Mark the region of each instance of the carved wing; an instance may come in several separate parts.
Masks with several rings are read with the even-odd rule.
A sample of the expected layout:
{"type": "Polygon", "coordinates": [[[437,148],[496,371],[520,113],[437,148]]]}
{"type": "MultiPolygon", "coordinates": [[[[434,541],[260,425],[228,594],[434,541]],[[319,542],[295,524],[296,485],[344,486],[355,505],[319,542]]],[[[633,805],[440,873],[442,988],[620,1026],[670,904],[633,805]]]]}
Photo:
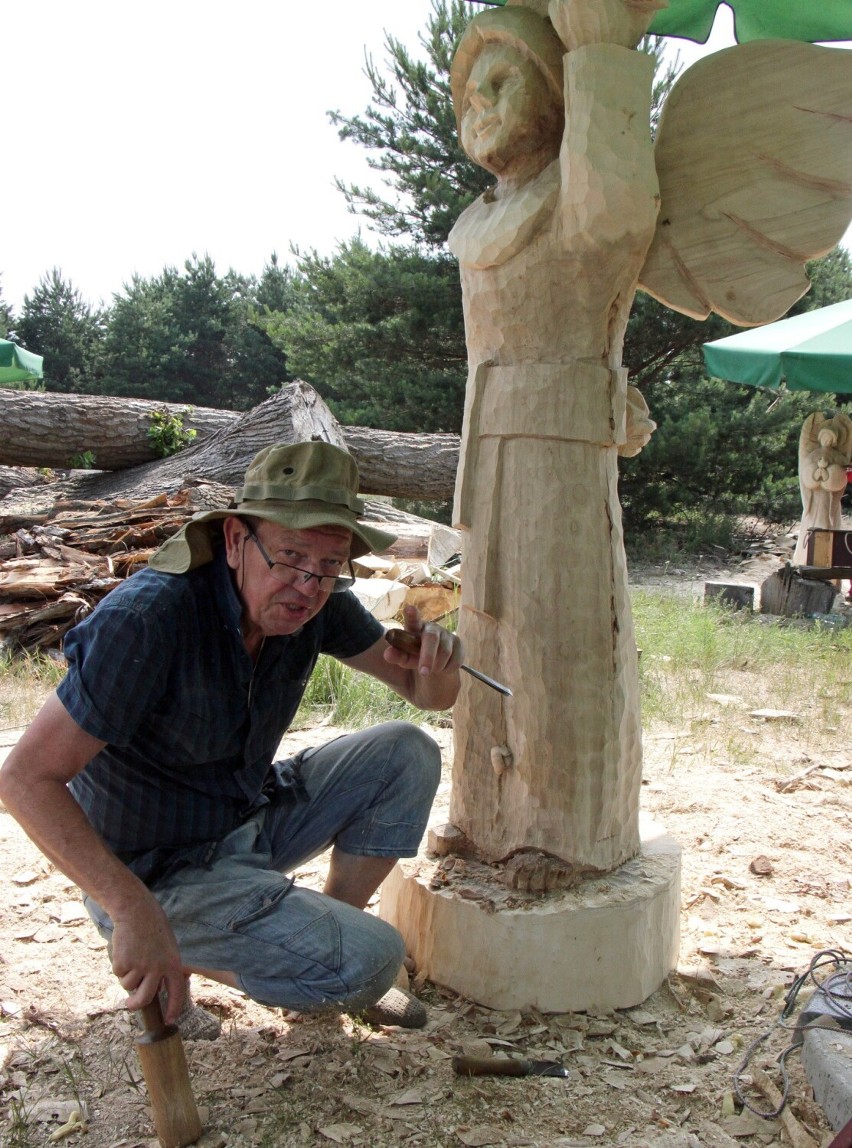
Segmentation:
{"type": "Polygon", "coordinates": [[[814,412],[806,418],[800,431],[799,448],[799,460],[806,459],[808,455],[819,449],[819,443],[818,434],[825,420],[824,414],[820,412],[814,412]]]}
{"type": "Polygon", "coordinates": [[[702,320],[714,311],[737,325],[755,325],[779,319],[809,287],[804,261],[827,254],[841,239],[852,218],[852,51],[781,40],[764,40],[735,46],[698,61],[676,82],[662,113],[655,150],[662,202],[655,235],[638,286],[672,308],[702,320]]]}

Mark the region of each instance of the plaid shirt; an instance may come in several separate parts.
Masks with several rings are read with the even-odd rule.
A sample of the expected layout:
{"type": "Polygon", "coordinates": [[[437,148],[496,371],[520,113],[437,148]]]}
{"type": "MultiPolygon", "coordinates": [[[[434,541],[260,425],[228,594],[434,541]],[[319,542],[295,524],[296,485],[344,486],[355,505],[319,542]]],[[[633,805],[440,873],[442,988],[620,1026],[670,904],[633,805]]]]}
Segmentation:
{"type": "Polygon", "coordinates": [[[138,572],[110,593],[90,616],[67,635],[64,645],[69,669],[57,693],[74,722],[108,745],[70,782],[69,789],[107,845],[144,880],[152,880],[185,856],[199,856],[268,798],[263,789],[274,775],[270,768],[281,739],[294,716],[319,652],[347,659],[365,651],[382,635],[382,627],[350,592],[331,596],[321,611],[295,635],[267,638],[255,665],[244,647],[240,627],[241,605],[221,550],[213,562],[181,576],[148,569],[138,572]]]}

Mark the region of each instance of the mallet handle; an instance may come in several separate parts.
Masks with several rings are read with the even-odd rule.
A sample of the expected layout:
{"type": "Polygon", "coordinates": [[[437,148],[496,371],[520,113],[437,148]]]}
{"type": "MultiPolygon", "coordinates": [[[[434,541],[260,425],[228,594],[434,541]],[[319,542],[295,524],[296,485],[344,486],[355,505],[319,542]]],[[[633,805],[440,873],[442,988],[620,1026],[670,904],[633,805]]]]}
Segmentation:
{"type": "Polygon", "coordinates": [[[156,996],[153,1001],[140,1010],[144,1031],[136,1040],[137,1048],[153,1111],[154,1124],[162,1148],[182,1148],[195,1142],[201,1135],[203,1129],[193,1095],[184,1050],[177,1026],[165,1024],[159,1001],[156,996]]]}

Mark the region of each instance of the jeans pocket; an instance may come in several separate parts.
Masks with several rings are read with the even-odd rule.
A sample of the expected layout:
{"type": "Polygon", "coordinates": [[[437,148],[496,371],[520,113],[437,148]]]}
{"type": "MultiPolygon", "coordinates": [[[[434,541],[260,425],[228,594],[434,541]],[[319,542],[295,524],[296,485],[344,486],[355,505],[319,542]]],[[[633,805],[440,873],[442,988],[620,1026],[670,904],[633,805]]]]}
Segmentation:
{"type": "Polygon", "coordinates": [[[277,880],[275,884],[266,883],[257,888],[253,888],[248,896],[241,900],[232,915],[225,923],[225,930],[232,932],[243,932],[253,923],[274,912],[293,884],[293,878],[286,879],[276,874],[277,880]]]}

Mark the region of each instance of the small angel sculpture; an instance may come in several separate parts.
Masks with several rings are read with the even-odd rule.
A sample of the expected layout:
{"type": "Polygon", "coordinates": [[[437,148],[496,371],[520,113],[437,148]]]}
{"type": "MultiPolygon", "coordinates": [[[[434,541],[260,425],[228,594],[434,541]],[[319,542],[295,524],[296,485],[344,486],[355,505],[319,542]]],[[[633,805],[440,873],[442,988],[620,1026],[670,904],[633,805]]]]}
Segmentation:
{"type": "Polygon", "coordinates": [[[806,419],[801,430],[799,445],[799,477],[803,509],[797,544],[793,559],[795,566],[807,563],[808,534],[811,529],[840,529],[842,525],[841,499],[847,484],[847,469],[852,461],[852,419],[840,411],[830,417],[816,411],[806,419]]]}

